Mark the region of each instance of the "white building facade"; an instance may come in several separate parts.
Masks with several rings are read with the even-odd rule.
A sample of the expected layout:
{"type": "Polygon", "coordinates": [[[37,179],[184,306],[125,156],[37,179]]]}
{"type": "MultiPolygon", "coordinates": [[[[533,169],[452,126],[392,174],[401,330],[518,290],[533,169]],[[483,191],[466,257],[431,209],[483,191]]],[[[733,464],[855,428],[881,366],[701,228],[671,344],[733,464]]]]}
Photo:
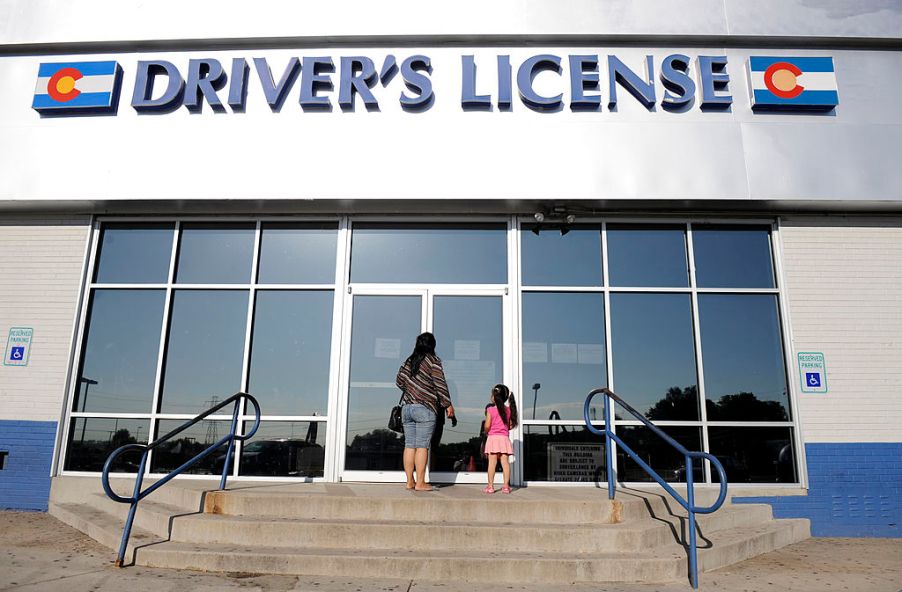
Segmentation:
{"type": "MultiPolygon", "coordinates": [[[[83,0],[66,5],[0,0],[0,234],[0,330],[6,339],[0,380],[0,507],[43,509],[55,474],[98,474],[108,454],[121,444],[150,442],[239,390],[259,399],[264,417],[258,435],[239,449],[232,474],[247,480],[399,481],[402,440],[384,426],[398,396],[393,377],[421,331],[434,332],[461,423],[447,426],[432,455],[432,479],[456,484],[484,481],[478,429],[491,386],[502,381],[515,391],[522,424],[514,432],[516,483],[586,486],[605,478],[603,443],[584,428],[583,403],[590,389],[607,385],[688,448],[709,451],[721,460],[731,483],[798,494],[767,498],[778,517],[811,517],[814,535],[897,536],[902,492],[902,401],[902,219],[901,8],[882,2],[782,2],[594,3],[510,2],[423,8],[410,2],[352,3],[340,9],[277,3],[156,3],[152,8],[83,0]]],[[[171,471],[228,430],[230,415],[201,423],[153,453],[149,474],[171,471]]],[[[681,459],[643,427],[618,415],[614,428],[665,480],[686,481],[681,459]]],[[[626,455],[616,454],[614,470],[624,483],[651,481],[626,455]]],[[[222,471],[223,457],[215,454],[191,470],[200,477],[222,471]]],[[[137,468],[126,459],[114,470],[127,474],[137,468]]],[[[695,480],[717,480],[706,465],[695,480]]]]}

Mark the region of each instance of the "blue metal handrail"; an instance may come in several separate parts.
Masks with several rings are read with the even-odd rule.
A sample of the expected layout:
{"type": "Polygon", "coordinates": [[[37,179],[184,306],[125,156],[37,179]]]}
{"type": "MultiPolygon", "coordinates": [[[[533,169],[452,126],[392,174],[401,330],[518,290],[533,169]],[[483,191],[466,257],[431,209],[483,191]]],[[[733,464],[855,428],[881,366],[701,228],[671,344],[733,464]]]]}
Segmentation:
{"type": "Polygon", "coordinates": [[[111,453],[104,464],[102,475],[102,484],[105,492],[114,501],[131,505],[124,529],[116,563],[116,567],[122,567],[133,522],[139,501],[168,482],[176,476],[211,454],[226,442],[228,443],[219,490],[225,489],[230,464],[236,440],[243,441],[253,436],[259,427],[261,416],[260,406],[255,398],[247,393],[239,392],[185,423],[176,429],[148,444],[127,444],[118,448],[111,453]],[[147,459],[151,450],[229,404],[234,404],[231,428],[228,434],[144,490],[141,489],[147,459]],[[111,489],[109,482],[109,474],[114,460],[123,453],[131,450],[139,450],[143,451],[136,478],[132,497],[121,497],[111,489]],[[255,420],[249,432],[243,435],[236,434],[242,397],[254,406],[255,420]]]}
{"type": "Polygon", "coordinates": [[[613,467],[613,455],[611,443],[613,440],[621,448],[660,485],[688,512],[689,558],[690,581],[693,588],[698,588],[696,535],[696,514],[705,514],[712,513],[721,507],[727,496],[727,480],[723,466],[715,456],[705,452],[688,450],[655,425],[608,388],[600,388],[590,391],[584,405],[584,419],[588,430],[597,435],[605,436],[606,463],[609,499],[615,499],[615,477],[613,467]],[[612,399],[684,456],[687,491],[687,500],[676,491],[611,430],[611,403],[612,399]],[[699,507],[695,505],[693,459],[708,459],[717,471],[720,483],[720,490],[718,498],[711,506],[699,507]],[[604,394],[604,430],[600,430],[592,425],[590,417],[590,403],[597,394],[604,394]]]}

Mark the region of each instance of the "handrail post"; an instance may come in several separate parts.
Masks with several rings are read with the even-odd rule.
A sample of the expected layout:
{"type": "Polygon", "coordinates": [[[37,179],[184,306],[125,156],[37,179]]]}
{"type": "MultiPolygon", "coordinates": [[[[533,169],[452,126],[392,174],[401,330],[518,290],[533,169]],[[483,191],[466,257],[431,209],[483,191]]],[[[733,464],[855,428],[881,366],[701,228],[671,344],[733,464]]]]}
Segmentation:
{"type": "Polygon", "coordinates": [[[615,478],[613,464],[613,455],[611,433],[611,403],[609,393],[603,393],[604,397],[604,411],[605,431],[606,439],[605,443],[606,455],[606,471],[607,475],[609,499],[615,499],[615,478]]]}
{"type": "Polygon", "coordinates": [[[690,582],[693,589],[698,589],[696,530],[694,495],[694,474],[693,461],[692,457],[687,455],[685,459],[687,487],[687,504],[688,518],[687,522],[689,545],[689,560],[690,582]]]}
{"type": "Polygon", "coordinates": [[[115,565],[118,567],[122,567],[124,563],[124,559],[131,530],[140,498],[141,489],[146,462],[149,453],[146,449],[142,455],[137,474],[129,511],[121,540],[117,559],[115,565]]]}
{"type": "Polygon", "coordinates": [[[229,443],[224,461],[223,472],[221,478],[219,490],[224,490],[226,485],[229,467],[233,452],[239,413],[241,407],[242,397],[238,397],[235,402],[231,427],[229,443]]]}

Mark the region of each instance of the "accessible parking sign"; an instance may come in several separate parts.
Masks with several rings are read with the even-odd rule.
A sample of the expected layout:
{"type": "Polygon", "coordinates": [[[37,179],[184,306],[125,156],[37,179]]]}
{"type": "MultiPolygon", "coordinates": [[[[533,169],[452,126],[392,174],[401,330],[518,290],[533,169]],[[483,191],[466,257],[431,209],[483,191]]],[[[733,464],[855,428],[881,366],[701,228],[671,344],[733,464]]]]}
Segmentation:
{"type": "Polygon", "coordinates": [[[803,393],[828,393],[825,360],[824,354],[820,352],[798,352],[798,360],[799,374],[803,393]]]}
{"type": "Polygon", "coordinates": [[[4,366],[27,366],[30,353],[30,349],[33,333],[33,328],[12,327],[10,329],[4,359],[4,366]]]}

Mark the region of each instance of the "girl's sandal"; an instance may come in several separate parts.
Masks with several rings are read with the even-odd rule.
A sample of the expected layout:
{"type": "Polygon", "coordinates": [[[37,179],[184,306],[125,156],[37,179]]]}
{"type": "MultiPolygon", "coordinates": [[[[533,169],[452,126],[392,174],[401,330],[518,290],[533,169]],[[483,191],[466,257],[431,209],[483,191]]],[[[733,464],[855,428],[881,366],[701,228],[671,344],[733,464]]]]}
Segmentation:
{"type": "Polygon", "coordinates": [[[511,488],[508,486],[503,486],[501,490],[502,493],[505,494],[510,494],[511,492],[511,488]]]}
{"type": "Polygon", "coordinates": [[[496,491],[493,487],[493,486],[488,485],[481,491],[485,494],[492,494],[496,492],[496,491]]]}

